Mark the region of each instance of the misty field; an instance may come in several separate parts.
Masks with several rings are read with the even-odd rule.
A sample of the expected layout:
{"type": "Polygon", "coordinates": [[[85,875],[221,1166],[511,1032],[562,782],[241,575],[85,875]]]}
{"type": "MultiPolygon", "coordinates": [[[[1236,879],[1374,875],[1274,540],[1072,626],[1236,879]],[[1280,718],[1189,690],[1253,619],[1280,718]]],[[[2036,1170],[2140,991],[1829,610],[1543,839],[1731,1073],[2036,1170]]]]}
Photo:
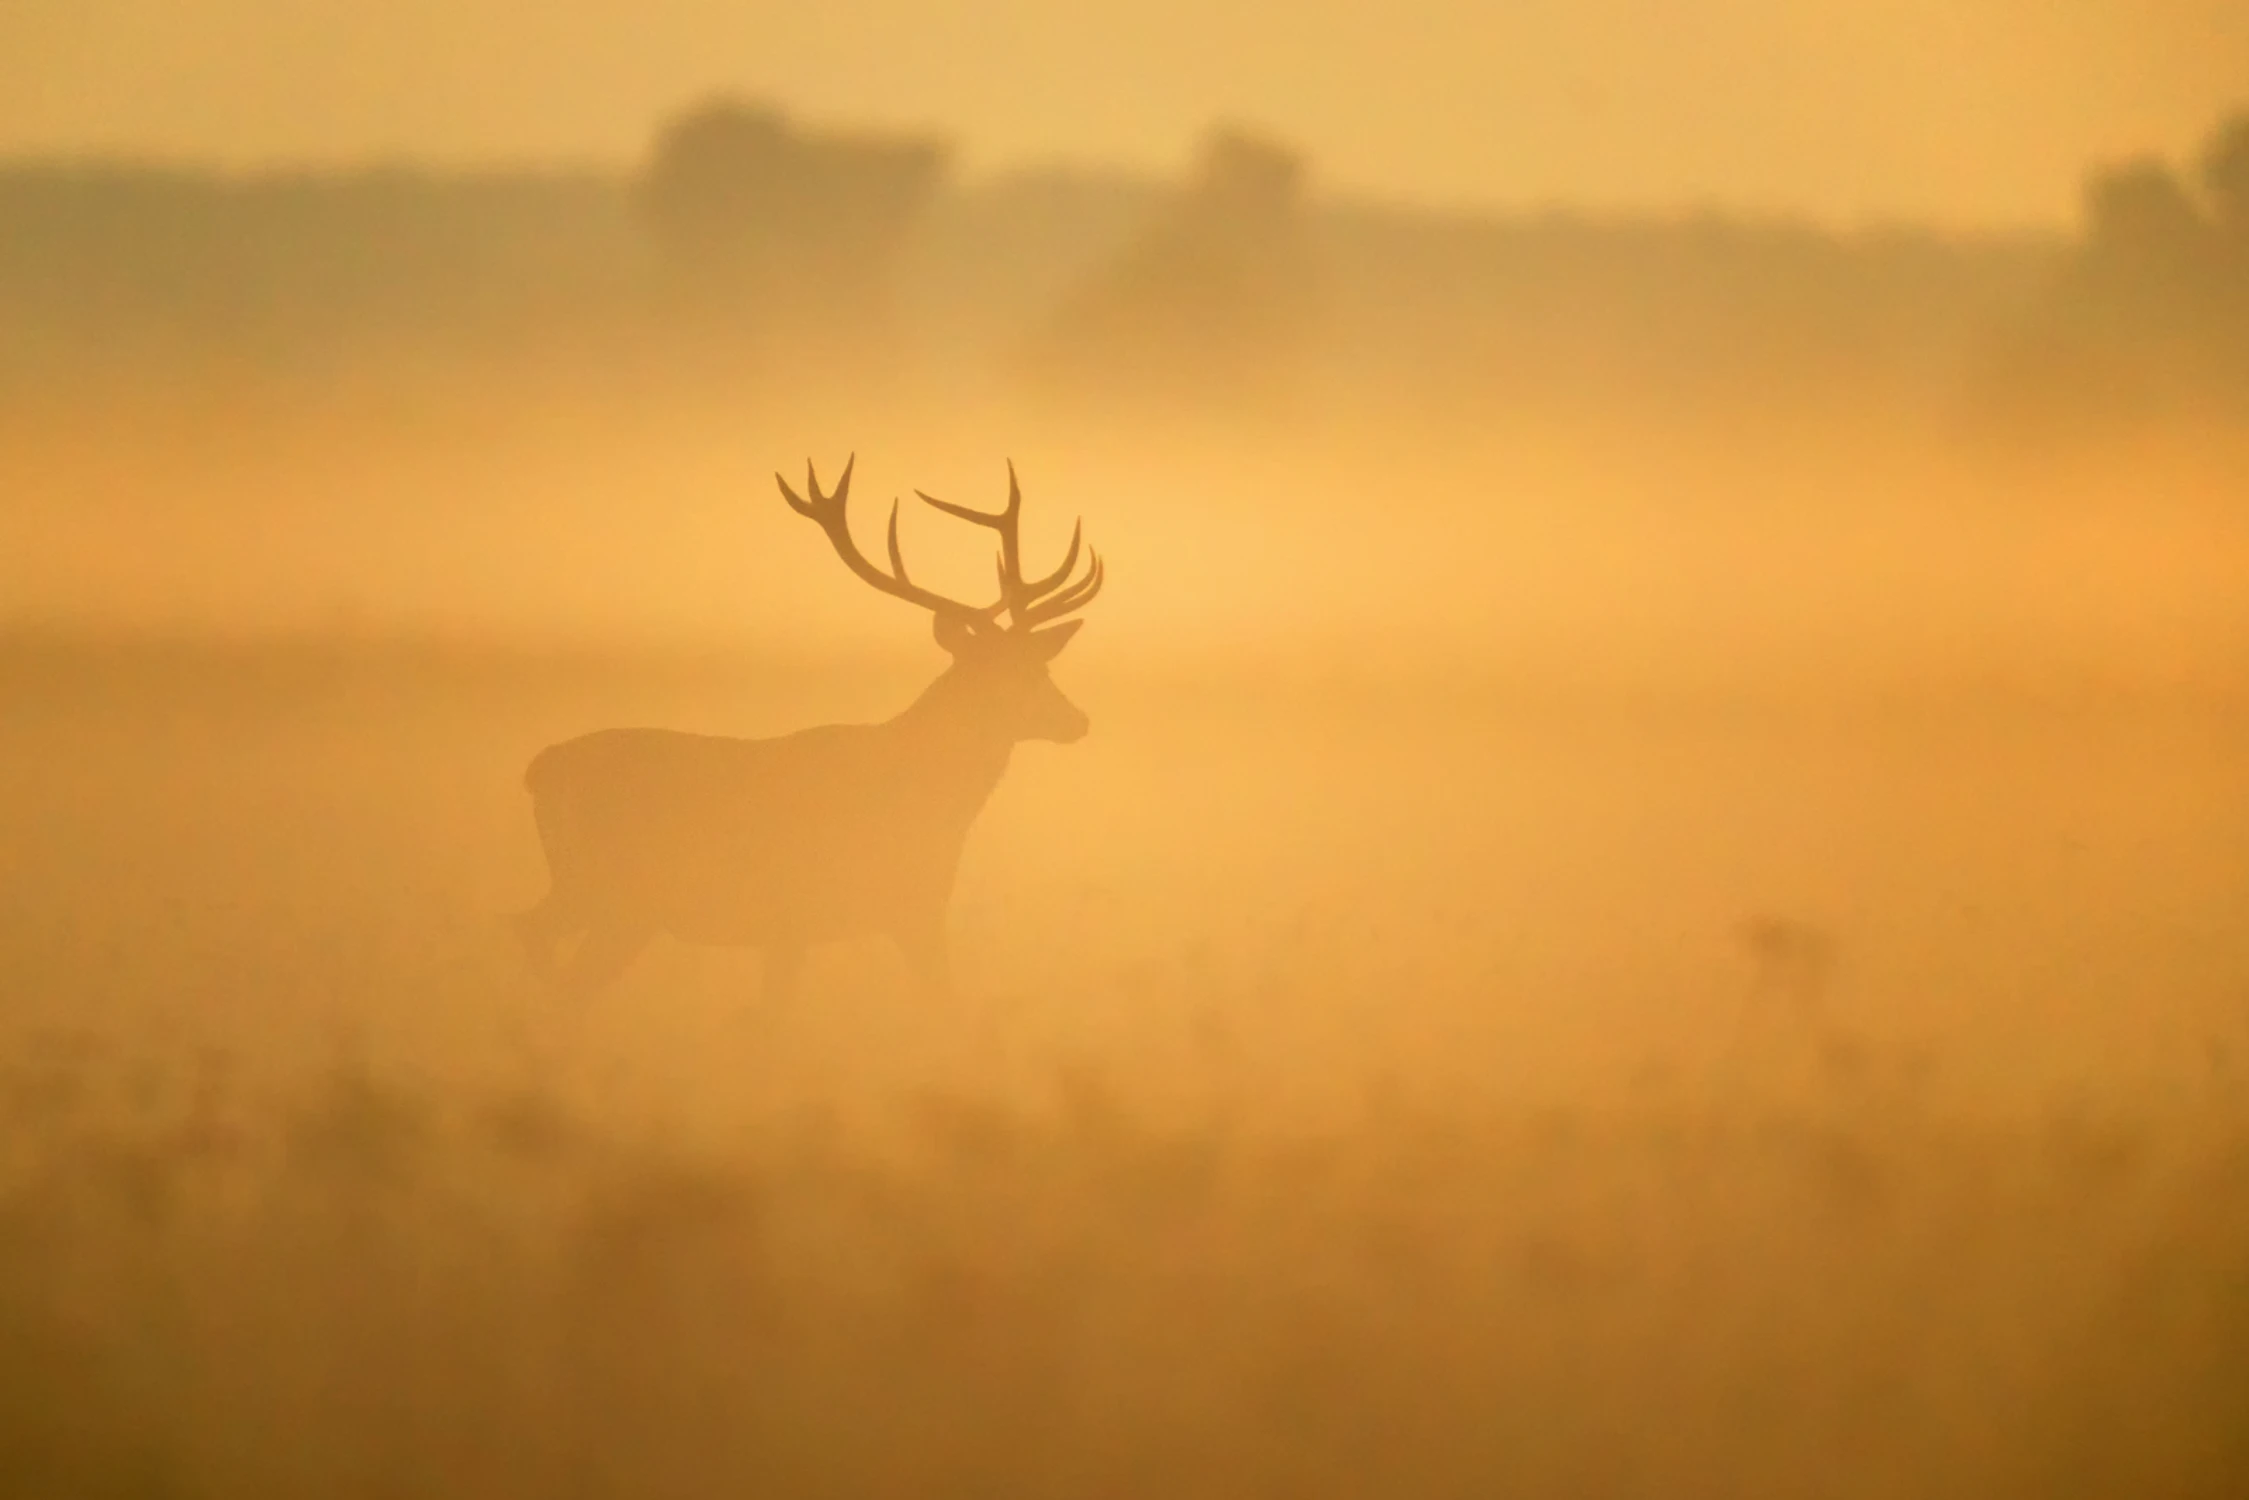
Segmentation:
{"type": "Polygon", "coordinates": [[[1195,5],[877,24],[836,7],[541,7],[534,26],[474,9],[78,5],[0,32],[0,1500],[663,1500],[705,1496],[2240,1500],[2249,1486],[2249,131],[2214,4],[1872,20],[1808,7],[1559,7],[1290,16],[1195,5]],[[879,918],[936,974],[939,880],[1007,745],[1037,736],[974,823],[949,913],[957,994],[930,1000],[883,944],[816,949],[796,993],[767,995],[757,954],[658,943],[597,999],[540,986],[515,937],[589,932],[597,958],[659,928],[801,935],[879,918]],[[549,905],[524,768],[556,741],[630,725],[748,737],[897,713],[938,673],[957,663],[896,733],[753,752],[617,736],[542,761],[539,813],[568,877],[549,905]]]}
{"type": "Polygon", "coordinates": [[[544,657],[375,645],[95,645],[21,639],[0,659],[0,1471],[10,1495],[2237,1495],[2249,1470],[2249,934],[2247,724],[2226,701],[1544,696],[1480,677],[1443,689],[1102,666],[1060,675],[1096,726],[1082,746],[1024,748],[972,841],[954,915],[964,990],[951,1014],[919,1004],[885,948],[824,950],[785,1013],[760,1006],[754,956],[660,946],[608,997],[572,1011],[525,977],[502,920],[541,889],[520,767],[543,743],[610,722],[756,733],[893,711],[924,679],[923,661],[544,657]]]}

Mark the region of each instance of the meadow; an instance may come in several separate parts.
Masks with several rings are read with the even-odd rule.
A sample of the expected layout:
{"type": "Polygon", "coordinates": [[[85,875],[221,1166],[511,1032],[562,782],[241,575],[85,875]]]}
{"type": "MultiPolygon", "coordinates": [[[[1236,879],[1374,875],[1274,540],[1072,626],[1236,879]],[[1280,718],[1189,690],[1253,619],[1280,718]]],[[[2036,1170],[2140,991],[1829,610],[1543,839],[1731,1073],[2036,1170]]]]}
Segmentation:
{"type": "Polygon", "coordinates": [[[1081,746],[1026,748],[977,831],[955,909],[964,990],[952,1014],[919,1003],[884,949],[824,951],[786,1013],[760,1006],[753,956],[661,946],[601,1001],[567,1009],[524,976],[501,919],[541,889],[520,766],[543,743],[605,722],[755,733],[892,711],[930,669],[917,654],[518,651],[390,641],[21,633],[0,657],[0,1476],[30,1496],[1295,1495],[2235,1495],[2249,1470],[2249,938],[2241,927],[2249,723],[2225,696],[1564,691],[1497,672],[1379,677],[1096,656],[1060,677],[1096,725],[1081,746]]]}
{"type": "MultiPolygon", "coordinates": [[[[2222,126],[2201,160],[2094,166],[2073,228],[1854,227],[1708,207],[1451,209],[1344,193],[1288,142],[1214,128],[1177,183],[1084,163],[953,174],[949,133],[893,138],[716,98],[663,122],[637,166],[0,163],[0,1500],[439,1500],[1009,1496],[2231,1500],[2249,1493],[2249,525],[2243,128],[2222,126]],[[508,923],[544,885],[522,772],[542,746],[611,725],[758,735],[894,713],[937,671],[928,618],[853,583],[772,482],[856,454],[862,548],[894,495],[993,505],[1018,465],[1036,574],[1081,517],[1111,581],[1055,670],[1092,734],[1023,748],[970,840],[951,914],[958,994],[920,999],[880,944],[822,949],[787,1003],[763,995],[756,955],[657,943],[611,992],[574,1001],[534,983],[508,923]]],[[[988,537],[905,500],[914,579],[963,599],[992,587],[988,537]]],[[[1913,135],[1974,172],[1974,132],[1928,133],[1942,101],[1883,71],[1864,98],[1917,99],[1913,135]]],[[[1864,118],[1807,134],[1827,189],[1859,180],[1864,118]]],[[[1698,127],[1732,130],[1763,56],[1718,89],[1679,92],[1698,127]]],[[[1588,123],[1609,110],[1573,62],[1553,76],[1588,123]]],[[[1337,62],[1354,98],[1397,71],[1372,53],[1337,62]]],[[[1977,120],[2033,120],[1977,80],[1977,120]]],[[[530,65],[478,109],[521,110],[530,65]]],[[[1996,81],[2040,64],[2010,33],[1996,81]]]]}

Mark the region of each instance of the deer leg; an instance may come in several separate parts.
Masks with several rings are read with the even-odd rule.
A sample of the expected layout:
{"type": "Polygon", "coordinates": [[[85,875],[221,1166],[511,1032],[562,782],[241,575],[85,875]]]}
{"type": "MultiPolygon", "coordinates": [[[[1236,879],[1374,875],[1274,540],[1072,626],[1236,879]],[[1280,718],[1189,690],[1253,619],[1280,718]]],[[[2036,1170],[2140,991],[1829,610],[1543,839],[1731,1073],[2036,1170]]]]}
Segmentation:
{"type": "Polygon", "coordinates": [[[562,976],[562,987],[572,995],[589,997],[606,989],[618,979],[654,938],[654,929],[642,927],[596,926],[586,936],[572,956],[562,976]]]}
{"type": "Polygon", "coordinates": [[[787,943],[769,946],[765,951],[761,998],[769,1002],[786,1001],[794,996],[800,980],[805,958],[805,949],[802,944],[787,943]]]}

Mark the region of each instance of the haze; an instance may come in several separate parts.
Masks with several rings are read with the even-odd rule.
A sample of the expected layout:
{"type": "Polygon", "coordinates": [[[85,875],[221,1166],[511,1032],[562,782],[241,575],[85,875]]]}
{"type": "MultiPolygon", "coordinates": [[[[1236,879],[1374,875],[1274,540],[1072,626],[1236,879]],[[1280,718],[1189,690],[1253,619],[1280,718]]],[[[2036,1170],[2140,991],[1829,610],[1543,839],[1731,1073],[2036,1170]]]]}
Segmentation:
{"type": "Polygon", "coordinates": [[[2223,5],[1569,3],[1027,6],[0,1],[0,1496],[380,1500],[1249,1496],[1405,1500],[2241,1500],[2249,1461],[2249,10],[2223,5]],[[852,454],[848,512],[775,486],[837,479],[852,454]]]}
{"type": "Polygon", "coordinates": [[[1285,24],[1257,0],[1101,0],[1076,6],[1007,0],[853,0],[788,6],[705,0],[395,0],[21,0],[0,9],[0,152],[324,163],[402,156],[437,161],[627,159],[641,151],[647,122],[682,98],[718,88],[765,96],[817,118],[945,127],[980,168],[1056,157],[1157,169],[1177,160],[1207,118],[1238,115],[1300,143],[1320,162],[1323,188],[1436,203],[1662,207],[1696,204],[1842,220],[1916,219],[1953,225],[2059,223],[2071,208],[2081,163],[2186,147],[2249,75],[2249,9],[2223,0],[1541,0],[1506,5],[1309,3],[1289,7],[1285,24]]]}

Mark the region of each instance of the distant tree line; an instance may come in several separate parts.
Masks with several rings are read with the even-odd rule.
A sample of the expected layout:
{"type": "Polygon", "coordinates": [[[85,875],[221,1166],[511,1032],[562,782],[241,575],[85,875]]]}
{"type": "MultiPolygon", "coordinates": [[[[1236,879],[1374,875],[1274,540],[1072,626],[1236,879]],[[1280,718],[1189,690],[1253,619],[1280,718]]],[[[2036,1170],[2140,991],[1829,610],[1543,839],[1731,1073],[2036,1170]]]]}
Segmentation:
{"type": "Polygon", "coordinates": [[[712,345],[785,355],[798,338],[881,335],[894,317],[895,274],[909,237],[944,184],[948,148],[933,138],[817,133],[798,128],[775,109],[726,97],[697,106],[664,127],[633,193],[660,257],[667,304],[683,328],[699,330],[712,345]]]}
{"type": "MultiPolygon", "coordinates": [[[[894,331],[900,266],[944,185],[946,149],[934,139],[812,134],[797,128],[771,108],[722,98],[694,108],[663,128],[635,192],[659,251],[672,313],[718,348],[785,359],[810,338],[829,348],[840,334],[877,342],[894,331]]],[[[1031,331],[1013,371],[1031,388],[1060,403],[1142,409],[1152,400],[1218,406],[1230,412],[1272,391],[1306,341],[1310,258],[1301,197],[1303,164],[1288,148],[1227,128],[1207,138],[1192,178],[1150,224],[1089,271],[1031,331]]]]}
{"type": "Polygon", "coordinates": [[[237,176],[131,167],[0,165],[0,383],[45,383],[65,369],[126,370],[151,356],[300,375],[405,351],[418,363],[535,362],[542,370],[673,369],[686,381],[794,381],[809,371],[859,389],[874,374],[935,387],[964,374],[1103,421],[1155,413],[1280,411],[1306,386],[1473,417],[1537,420],[1541,412],[1947,399],[2007,326],[2020,347],[2068,346],[2156,365],[2148,350],[2192,343],[2175,367],[2217,370],[2243,343],[2210,332],[2237,313],[2243,194],[2239,130],[2214,147],[2193,190],[2156,168],[2121,174],[2096,191],[2087,242],[1892,232],[1846,235],[1794,223],[1453,213],[1314,199],[1306,159],[1286,144],[1241,128],[1214,129],[1177,183],[1084,172],[1035,172],[964,186],[941,136],[830,131],[748,99],[699,102],[663,124],[630,172],[442,174],[407,170],[237,176]]]}
{"type": "Polygon", "coordinates": [[[579,344],[634,321],[640,274],[639,239],[612,180],[594,173],[435,173],[403,169],[223,176],[212,172],[121,164],[28,164],[0,168],[0,376],[31,382],[126,372],[148,361],[217,362],[240,370],[317,371],[403,348],[534,349],[555,338],[579,344]]]}
{"type": "Polygon", "coordinates": [[[2197,415],[2231,421],[2249,419],[2249,111],[2214,129],[2188,172],[2149,156],[2095,172],[2085,188],[2082,232],[2048,293],[2007,340],[1995,379],[1997,398],[2029,416],[2081,418],[2097,414],[2126,418],[2197,415]]]}
{"type": "Polygon", "coordinates": [[[1155,398],[1240,414],[1276,397],[1310,345],[1315,315],[1315,244],[1303,199],[1304,163],[1285,146],[1239,129],[1221,128],[1207,137],[1190,183],[1144,231],[1081,283],[1034,333],[1024,358],[1037,387],[1059,400],[1143,404],[1155,398]]]}

